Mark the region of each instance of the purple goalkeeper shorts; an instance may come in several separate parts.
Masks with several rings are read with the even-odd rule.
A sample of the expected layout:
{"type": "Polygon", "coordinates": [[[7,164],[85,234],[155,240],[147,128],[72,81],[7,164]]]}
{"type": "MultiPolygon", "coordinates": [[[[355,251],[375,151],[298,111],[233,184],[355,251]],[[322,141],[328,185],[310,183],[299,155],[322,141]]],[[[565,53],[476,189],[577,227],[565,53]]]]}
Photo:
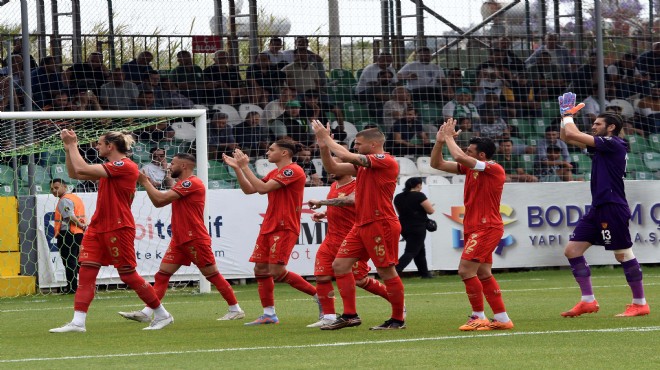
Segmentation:
{"type": "Polygon", "coordinates": [[[579,241],[588,242],[594,245],[603,245],[608,250],[626,249],[632,247],[632,243],[629,228],[629,222],[631,215],[628,205],[612,203],[607,203],[596,207],[591,207],[588,213],[581,218],[570,237],[570,241],[579,241]]]}

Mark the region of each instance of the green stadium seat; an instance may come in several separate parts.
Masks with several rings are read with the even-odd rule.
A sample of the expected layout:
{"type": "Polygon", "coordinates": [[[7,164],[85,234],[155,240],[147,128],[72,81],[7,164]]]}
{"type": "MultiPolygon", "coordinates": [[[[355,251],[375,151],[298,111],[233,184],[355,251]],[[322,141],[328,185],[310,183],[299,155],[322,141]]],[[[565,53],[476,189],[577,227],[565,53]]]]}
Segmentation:
{"type": "Polygon", "coordinates": [[[150,151],[151,147],[151,143],[143,142],[135,142],[132,148],[132,160],[137,163],[147,163],[151,161],[151,156],[150,151]]]}
{"type": "Polygon", "coordinates": [[[356,79],[351,71],[344,69],[331,69],[330,76],[331,84],[335,85],[344,86],[351,86],[357,83],[356,79]]]}
{"type": "Polygon", "coordinates": [[[647,152],[643,154],[643,161],[647,169],[651,171],[656,171],[660,170],[660,153],[656,152],[647,152]]]}
{"type": "Polygon", "coordinates": [[[530,146],[537,146],[538,142],[538,141],[542,139],[537,138],[539,137],[533,136],[535,137],[528,138],[527,141],[527,145],[530,146]]]}
{"type": "Polygon", "coordinates": [[[436,124],[443,121],[442,110],[442,105],[431,102],[419,102],[415,104],[415,109],[417,116],[421,119],[423,123],[430,124],[436,124]]]}
{"type": "Polygon", "coordinates": [[[361,69],[356,70],[355,76],[356,74],[356,79],[358,82],[362,74],[364,69],[363,68],[359,68],[361,69]]]}
{"type": "Polygon", "coordinates": [[[628,158],[626,166],[626,171],[627,175],[626,178],[629,178],[629,175],[634,177],[634,173],[639,172],[643,172],[647,170],[642,158],[639,154],[635,153],[628,153],[628,158]]]}
{"type": "Polygon", "coordinates": [[[62,163],[54,164],[49,167],[50,171],[51,179],[55,179],[58,178],[64,180],[68,184],[76,185],[79,181],[75,179],[70,178],[67,171],[66,164],[62,163]]]}
{"type": "Polygon", "coordinates": [[[648,138],[648,143],[652,151],[660,153],[660,134],[650,134],[648,138]]]}
{"type": "Polygon", "coordinates": [[[13,186],[10,184],[3,184],[1,185],[0,186],[0,196],[12,196],[14,195],[13,186]]]}
{"type": "Polygon", "coordinates": [[[230,182],[235,180],[235,176],[230,175],[224,163],[218,161],[210,160],[209,159],[208,174],[209,181],[214,180],[219,180],[226,181],[230,182]]]}
{"type": "Polygon", "coordinates": [[[159,147],[165,150],[168,162],[171,161],[174,156],[179,153],[191,153],[191,148],[192,142],[189,141],[175,140],[170,141],[160,142],[158,146],[159,147]]]}
{"type": "MultiPolygon", "coordinates": [[[[48,172],[44,167],[35,164],[34,183],[39,184],[48,183],[50,180],[50,176],[48,172]]],[[[28,165],[23,165],[19,167],[19,177],[21,184],[28,184],[28,165]]]]}
{"type": "Polygon", "coordinates": [[[210,180],[208,184],[208,189],[234,189],[234,185],[230,182],[222,180],[210,180]]]}
{"type": "Polygon", "coordinates": [[[591,166],[592,162],[591,158],[587,155],[582,153],[574,153],[572,154],[571,155],[571,161],[577,164],[577,170],[576,172],[580,174],[585,173],[590,173],[591,171],[591,166]]]}
{"type": "Polygon", "coordinates": [[[541,107],[542,117],[545,118],[554,119],[558,117],[559,113],[558,103],[555,99],[555,101],[547,101],[541,102],[541,107]]]}
{"type": "MultiPolygon", "coordinates": [[[[50,192],[50,184],[48,183],[37,183],[39,184],[35,184],[36,195],[37,194],[49,194],[50,192]]],[[[19,186],[18,196],[19,195],[23,195],[21,196],[29,195],[29,187],[26,185],[22,186],[19,186]]]]}
{"type": "Polygon", "coordinates": [[[58,149],[56,150],[50,150],[46,152],[39,153],[40,161],[41,164],[47,167],[54,164],[59,163],[65,163],[65,153],[63,149],[58,149]]]}
{"type": "Polygon", "coordinates": [[[648,151],[649,149],[648,143],[644,137],[639,135],[627,135],[626,138],[628,142],[630,148],[630,152],[635,153],[642,153],[648,151]]]}
{"type": "Polygon", "coordinates": [[[528,174],[533,174],[534,170],[534,168],[535,156],[531,154],[523,154],[521,156],[525,172],[528,174]]]}
{"type": "Polygon", "coordinates": [[[544,137],[545,133],[545,131],[551,124],[552,120],[548,118],[537,118],[532,122],[534,133],[536,136],[540,137],[544,137]]]}
{"type": "Polygon", "coordinates": [[[369,122],[375,121],[370,118],[367,108],[363,104],[352,102],[348,102],[350,103],[345,103],[343,107],[344,119],[352,123],[356,124],[356,126],[361,126],[360,123],[369,122]]]}
{"type": "Polygon", "coordinates": [[[328,98],[331,103],[341,103],[348,102],[352,101],[353,95],[353,91],[350,87],[344,86],[333,85],[327,87],[328,94],[328,98]]]}
{"type": "Polygon", "coordinates": [[[14,182],[13,181],[15,175],[15,171],[10,167],[6,165],[0,165],[0,184],[5,185],[10,185],[14,182]]]}
{"type": "Polygon", "coordinates": [[[535,127],[532,125],[532,121],[527,119],[517,118],[519,119],[515,119],[509,120],[509,123],[517,128],[517,132],[518,136],[528,138],[537,136],[535,127]]]}
{"type": "Polygon", "coordinates": [[[644,171],[637,171],[639,172],[635,172],[635,180],[654,180],[653,174],[652,172],[644,171]]]}

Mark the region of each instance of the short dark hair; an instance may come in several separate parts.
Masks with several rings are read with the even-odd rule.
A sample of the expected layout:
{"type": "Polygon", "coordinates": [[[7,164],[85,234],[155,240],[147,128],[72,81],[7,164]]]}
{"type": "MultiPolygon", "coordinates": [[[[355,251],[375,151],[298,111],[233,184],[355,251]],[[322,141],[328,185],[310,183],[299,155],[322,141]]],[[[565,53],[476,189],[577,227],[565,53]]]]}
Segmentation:
{"type": "Polygon", "coordinates": [[[548,145],[546,149],[546,153],[561,153],[561,149],[559,146],[553,145],[548,145]]]}
{"type": "Polygon", "coordinates": [[[165,151],[165,149],[164,148],[156,147],[152,147],[149,152],[152,154],[156,152],[157,150],[161,150],[165,151]]]}
{"type": "Polygon", "coordinates": [[[195,164],[196,164],[196,158],[194,155],[187,153],[178,153],[173,156],[175,158],[176,158],[189,161],[195,164]]]}
{"type": "Polygon", "coordinates": [[[379,141],[383,142],[385,141],[385,137],[384,135],[378,128],[374,127],[375,128],[370,128],[362,130],[363,131],[358,132],[357,137],[362,137],[367,140],[372,141],[379,141]]]}
{"type": "Polygon", "coordinates": [[[290,139],[279,139],[274,142],[274,144],[281,148],[282,148],[289,151],[291,155],[292,158],[299,152],[303,149],[303,145],[290,139]]]}
{"type": "Polygon", "coordinates": [[[623,121],[622,117],[618,114],[611,112],[606,112],[598,115],[597,118],[603,118],[608,126],[613,124],[616,128],[612,131],[613,136],[617,136],[621,133],[620,132],[623,127],[623,121]]]}
{"type": "Polygon", "coordinates": [[[67,183],[64,179],[60,178],[54,178],[50,181],[50,185],[51,185],[57,182],[58,183],[60,183],[66,185],[67,183]]]}
{"type": "Polygon", "coordinates": [[[491,159],[496,151],[496,146],[493,140],[487,137],[472,137],[469,142],[470,145],[474,144],[476,147],[478,153],[482,152],[486,155],[486,159],[491,159]]]}

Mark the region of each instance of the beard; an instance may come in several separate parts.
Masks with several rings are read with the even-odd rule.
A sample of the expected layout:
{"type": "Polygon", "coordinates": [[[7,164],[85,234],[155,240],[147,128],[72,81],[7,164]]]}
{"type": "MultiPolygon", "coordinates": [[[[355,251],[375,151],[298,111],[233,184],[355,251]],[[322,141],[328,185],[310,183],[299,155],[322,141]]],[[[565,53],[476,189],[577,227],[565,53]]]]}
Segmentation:
{"type": "Polygon", "coordinates": [[[171,171],[171,176],[172,178],[176,178],[178,179],[181,174],[181,171],[179,170],[173,170],[175,171],[171,171]]]}

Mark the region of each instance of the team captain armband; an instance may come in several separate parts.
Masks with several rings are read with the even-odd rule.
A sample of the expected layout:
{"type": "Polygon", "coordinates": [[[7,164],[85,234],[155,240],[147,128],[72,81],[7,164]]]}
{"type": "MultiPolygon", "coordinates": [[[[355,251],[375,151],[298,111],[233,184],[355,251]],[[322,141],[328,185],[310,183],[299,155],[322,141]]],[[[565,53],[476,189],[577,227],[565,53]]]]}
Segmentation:
{"type": "Polygon", "coordinates": [[[572,116],[563,116],[561,122],[561,128],[565,128],[566,124],[571,123],[575,124],[572,116]]]}
{"type": "Polygon", "coordinates": [[[477,171],[481,171],[485,170],[486,166],[486,162],[481,161],[477,160],[475,165],[473,168],[473,170],[477,171]]]}

